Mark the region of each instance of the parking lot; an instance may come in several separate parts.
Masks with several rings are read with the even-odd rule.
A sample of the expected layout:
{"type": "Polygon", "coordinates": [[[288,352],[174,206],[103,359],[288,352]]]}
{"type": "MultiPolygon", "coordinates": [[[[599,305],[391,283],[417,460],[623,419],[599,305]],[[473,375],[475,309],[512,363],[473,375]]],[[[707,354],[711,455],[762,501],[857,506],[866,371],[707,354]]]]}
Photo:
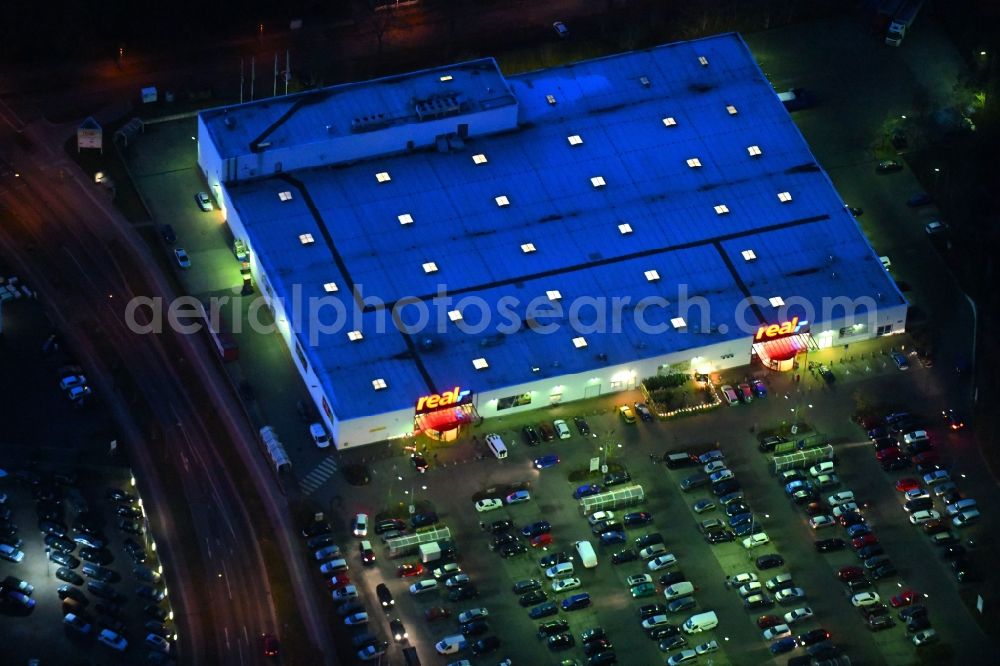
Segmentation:
{"type": "MultiPolygon", "coordinates": [[[[377,638],[388,638],[387,620],[399,616],[424,663],[440,663],[433,644],[458,631],[457,614],[466,608],[487,607],[488,632],[501,640],[495,655],[477,659],[467,649],[451,658],[486,664],[508,656],[515,664],[574,658],[585,664],[580,632],[597,626],[605,629],[620,663],[648,663],[713,639],[722,647],[711,655],[712,663],[757,664],[773,658],[756,620],[808,606],[814,615],[791,626],[792,636],[823,628],[840,650],[865,663],[908,664],[920,659],[973,658],[987,640],[959,597],[956,579],[937,547],[908,518],[894,484],[898,478],[915,475],[913,468],[887,473],[880,468],[866,432],[851,421],[858,393],[897,395],[892,404],[919,404],[931,437],[967,496],[979,482],[961,478],[973,464],[961,458],[969,433],[948,431],[935,405],[920,396],[924,386],[937,382],[932,370],[915,364],[905,373],[880,355],[868,360],[878,370],[849,372],[853,362],[835,363],[838,352],[818,352],[834,368],[835,384],[808,375],[796,384],[790,375],[760,373],[770,391],[766,398],[668,422],[623,423],[614,406],[625,398],[555,408],[484,426],[499,432],[509,448],[509,457],[498,462],[482,443],[482,435],[438,451],[424,474],[415,470],[404,454],[368,460],[372,484],[353,488],[334,503],[334,539],[347,555],[349,577],[372,616],[364,630],[377,638]],[[843,527],[811,528],[803,506],[792,503],[768,465],[770,456],[758,450],[758,432],[796,417],[812,426],[834,445],[839,484],[822,491],[818,503],[837,491],[853,490],[865,519],[898,572],[862,589],[877,592],[884,603],[905,589],[920,591],[940,641],[917,650],[896,608],[889,608],[893,626],[871,632],[837,576],[841,567],[861,564],[851,547],[819,555],[813,542],[836,537],[850,541],[843,527]],[[479,593],[476,598],[449,603],[443,590],[412,596],[407,586],[427,576],[400,578],[395,575],[400,564],[420,561],[416,554],[390,559],[379,536],[369,533],[377,559],[372,567],[362,567],[349,523],[356,512],[377,516],[389,506],[408,505],[413,496],[419,511],[433,509],[451,532],[459,564],[479,593]],[[697,524],[712,517],[727,522],[728,516],[708,486],[684,493],[679,483],[699,468],[668,469],[658,458],[666,451],[713,449],[717,441],[754,517],[753,527],[766,533],[770,542],[747,551],[740,540],[708,545],[697,524]],[[614,512],[647,511],[653,516],[651,525],[623,528],[628,543],[600,546],[573,496],[580,472],[606,454],[611,467],[622,465],[645,491],[645,502],[614,512]],[[661,574],[679,571],[694,585],[695,608],[667,615],[669,624],[681,625],[690,615],[712,609],[720,620],[715,631],[686,636],[687,644],[663,654],[640,626],[639,606],[665,602],[661,574]],[[753,572],[761,583],[787,572],[806,598],[748,611],[738,591],[727,584],[727,577],[753,572]],[[518,581],[538,578],[549,599],[559,601],[579,592],[590,593],[591,606],[532,621],[511,589],[518,581]],[[479,523],[510,519],[514,530],[542,520],[549,522],[552,544],[536,550],[521,535],[511,539],[528,551],[505,558],[490,548],[493,538],[479,523]],[[635,538],[655,531],[663,536],[666,551],[676,557],[678,564],[653,573],[642,560],[613,565],[610,556],[631,545],[635,538]],[[521,424],[560,418],[568,420],[583,412],[593,433],[529,446],[522,441],[521,424]],[[563,550],[573,557],[581,587],[555,594],[537,559],[563,550]],[[550,652],[536,636],[540,623],[564,618],[576,644],[562,652],[550,652]],[[475,500],[502,496],[516,488],[528,489],[531,500],[484,513],[475,511],[475,500]],[[650,572],[656,589],[653,596],[631,599],[627,577],[650,572]],[[572,543],[588,538],[595,546],[599,563],[595,569],[582,568],[572,543]],[[377,610],[375,585],[386,583],[396,602],[390,615],[377,610]],[[760,571],[755,558],[767,553],[781,554],[784,565],[760,571]],[[449,609],[451,617],[428,623],[423,613],[435,605],[449,609]],[[549,453],[559,456],[559,464],[538,470],[532,460],[549,453]],[[709,498],[717,507],[696,515],[691,506],[709,498]]],[[[805,647],[795,647],[777,660],[805,656],[805,647]]],[[[983,526],[963,530],[960,539],[976,538],[983,526]]]]}
{"type": "Polygon", "coordinates": [[[87,369],[70,368],[76,361],[54,343],[42,349],[52,330],[34,302],[5,303],[5,327],[0,354],[6,377],[0,398],[5,406],[4,430],[0,438],[0,468],[7,474],[0,479],[3,541],[11,558],[0,559],[0,579],[3,583],[2,626],[4,663],[27,663],[30,658],[46,663],[134,663],[147,660],[147,652],[156,652],[151,663],[172,663],[162,649],[170,650],[176,629],[169,619],[169,599],[158,600],[165,591],[161,568],[139,503],[122,451],[110,448],[115,432],[95,393],[78,405],[60,385],[87,383],[63,380],[87,369]],[[99,634],[106,628],[129,641],[124,653],[99,642],[99,634]],[[153,619],[153,607],[161,607],[166,623],[153,619]],[[165,643],[152,639],[146,644],[148,634],[165,635],[165,643]],[[117,500],[109,494],[115,488],[117,500]]]}

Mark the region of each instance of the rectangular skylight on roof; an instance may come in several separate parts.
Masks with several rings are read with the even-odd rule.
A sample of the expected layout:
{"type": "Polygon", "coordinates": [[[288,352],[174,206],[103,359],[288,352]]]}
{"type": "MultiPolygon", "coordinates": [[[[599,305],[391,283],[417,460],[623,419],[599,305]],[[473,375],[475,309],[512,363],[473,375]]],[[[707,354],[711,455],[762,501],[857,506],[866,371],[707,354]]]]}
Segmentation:
{"type": "Polygon", "coordinates": [[[338,285],[334,282],[328,282],[323,285],[324,287],[324,291],[328,293],[336,293],[339,289],[338,285]]]}
{"type": "Polygon", "coordinates": [[[572,341],[575,348],[579,349],[587,347],[587,340],[583,337],[575,337],[572,341]]]}
{"type": "Polygon", "coordinates": [[[735,115],[739,114],[737,109],[734,105],[727,105],[726,108],[727,112],[731,115],[735,115]]]}
{"type": "Polygon", "coordinates": [[[348,339],[353,342],[359,341],[363,339],[363,335],[361,331],[357,330],[352,330],[347,333],[348,339]]]}
{"type": "Polygon", "coordinates": [[[676,317],[671,319],[671,325],[676,329],[681,329],[686,327],[686,322],[684,318],[680,317],[676,317]]]}
{"type": "Polygon", "coordinates": [[[449,82],[453,80],[453,76],[451,75],[443,75],[438,79],[442,82],[449,82]]]}
{"type": "Polygon", "coordinates": [[[484,154],[480,153],[480,154],[473,155],[472,159],[473,159],[474,164],[479,165],[487,163],[487,158],[484,154]]]}
{"type": "Polygon", "coordinates": [[[545,96],[549,105],[554,105],[557,103],[556,99],[554,95],[549,94],[545,96]]]}
{"type": "Polygon", "coordinates": [[[379,172],[376,174],[376,178],[379,183],[383,183],[391,181],[390,173],[386,172],[379,172]]]}
{"type": "Polygon", "coordinates": [[[672,117],[663,117],[662,121],[665,127],[672,127],[677,125],[676,120],[672,117]]]}
{"type": "Polygon", "coordinates": [[[571,135],[566,138],[571,146],[581,145],[583,143],[582,138],[578,135],[571,135]]]}
{"type": "Polygon", "coordinates": [[[605,186],[606,182],[602,176],[595,176],[590,179],[591,183],[594,188],[599,188],[605,186]]]}
{"type": "Polygon", "coordinates": [[[536,248],[533,243],[525,243],[520,246],[523,253],[527,254],[535,252],[536,248]]]}
{"type": "Polygon", "coordinates": [[[780,202],[785,203],[792,201],[792,196],[790,192],[784,191],[786,192],[780,192],[777,196],[780,202]]]}
{"type": "Polygon", "coordinates": [[[426,262],[422,264],[423,271],[424,269],[425,274],[430,274],[438,271],[438,267],[435,262],[426,262]]]}
{"type": "Polygon", "coordinates": [[[780,307],[785,304],[781,296],[769,297],[769,302],[772,307],[780,307]]]}
{"type": "Polygon", "coordinates": [[[560,291],[556,290],[547,290],[546,293],[546,297],[551,301],[556,301],[562,298],[560,291]]]}
{"type": "Polygon", "coordinates": [[[304,233],[299,235],[299,240],[302,245],[308,245],[314,243],[314,239],[311,233],[304,233]]]}
{"type": "Polygon", "coordinates": [[[743,250],[741,254],[745,261],[754,261],[757,257],[753,249],[746,249],[748,250],[743,250]]]}
{"type": "Polygon", "coordinates": [[[450,321],[455,322],[461,321],[464,318],[460,310],[455,309],[449,311],[448,314],[450,321]]]}
{"type": "Polygon", "coordinates": [[[284,202],[292,200],[293,197],[291,191],[283,191],[278,194],[280,201],[284,202]]]}
{"type": "Polygon", "coordinates": [[[494,198],[496,203],[499,207],[504,207],[509,205],[509,198],[505,195],[501,195],[494,198]]]}
{"type": "Polygon", "coordinates": [[[698,168],[702,166],[700,160],[697,158],[691,158],[686,161],[688,166],[691,168],[698,168]]]}
{"type": "Polygon", "coordinates": [[[644,275],[647,280],[651,282],[658,281],[660,278],[659,272],[653,269],[644,271],[644,275]]]}
{"type": "Polygon", "coordinates": [[[747,148],[749,156],[759,156],[763,154],[759,146],[755,145],[752,145],[747,148]]]}
{"type": "Polygon", "coordinates": [[[373,388],[377,391],[382,390],[387,388],[387,384],[384,379],[380,378],[372,380],[372,384],[373,388]]]}
{"type": "Polygon", "coordinates": [[[489,367],[487,360],[481,357],[479,358],[473,359],[472,363],[476,370],[481,370],[485,369],[489,367]]]}
{"type": "Polygon", "coordinates": [[[703,66],[707,66],[708,65],[708,61],[707,57],[703,56],[699,56],[698,59],[699,63],[703,66]]]}
{"type": "Polygon", "coordinates": [[[408,213],[398,215],[398,220],[401,225],[408,225],[413,223],[412,215],[408,213]]]}
{"type": "Polygon", "coordinates": [[[647,76],[640,76],[639,81],[642,86],[647,88],[651,86],[651,82],[647,76]]]}
{"type": "Polygon", "coordinates": [[[715,212],[719,215],[728,214],[730,209],[724,204],[719,204],[714,207],[715,212]]]}
{"type": "Polygon", "coordinates": [[[633,229],[629,223],[622,223],[618,225],[619,232],[623,235],[625,235],[633,233],[633,229]]]}

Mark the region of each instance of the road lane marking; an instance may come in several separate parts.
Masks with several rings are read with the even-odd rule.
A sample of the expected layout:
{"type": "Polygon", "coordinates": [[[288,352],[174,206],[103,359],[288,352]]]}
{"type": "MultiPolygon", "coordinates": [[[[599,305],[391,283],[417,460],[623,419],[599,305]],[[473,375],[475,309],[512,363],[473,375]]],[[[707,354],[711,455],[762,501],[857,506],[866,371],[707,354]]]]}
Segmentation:
{"type": "Polygon", "coordinates": [[[321,487],[323,483],[336,473],[338,469],[338,465],[332,456],[328,456],[304,477],[300,482],[300,488],[304,494],[311,494],[321,487]]]}

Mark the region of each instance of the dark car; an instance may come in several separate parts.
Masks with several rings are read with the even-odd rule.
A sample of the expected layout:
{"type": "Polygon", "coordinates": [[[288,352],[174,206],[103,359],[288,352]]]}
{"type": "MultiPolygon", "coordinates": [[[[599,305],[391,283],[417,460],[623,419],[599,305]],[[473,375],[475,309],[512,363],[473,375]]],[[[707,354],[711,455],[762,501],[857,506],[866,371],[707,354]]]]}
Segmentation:
{"type": "MultiPolygon", "coordinates": [[[[403,531],[407,528],[404,520],[393,518],[391,519],[384,519],[375,524],[374,529],[375,533],[379,535],[391,531],[403,531]]],[[[330,531],[328,530],[324,534],[330,531]]]]}
{"type": "Polygon", "coordinates": [[[461,633],[466,636],[473,636],[480,635],[487,632],[489,629],[488,623],[483,619],[475,619],[460,626],[461,633]]]}
{"type": "Polygon", "coordinates": [[[828,538],[826,539],[815,541],[815,547],[818,552],[832,552],[842,550],[846,547],[846,541],[839,538],[828,538]]]}
{"type": "Polygon", "coordinates": [[[70,569],[75,569],[82,564],[80,560],[68,553],[57,550],[51,550],[49,554],[49,559],[53,562],[70,569]]]}
{"type": "Polygon", "coordinates": [[[590,606],[591,602],[591,596],[587,593],[577,593],[563,600],[561,606],[563,611],[569,611],[581,609],[590,606]]]}
{"type": "Polygon", "coordinates": [[[638,556],[635,550],[631,548],[627,548],[612,554],[611,558],[612,564],[616,565],[634,561],[638,559],[638,556]]]}
{"type": "Polygon", "coordinates": [[[500,534],[507,531],[513,527],[513,522],[510,520],[498,520],[488,524],[484,523],[480,523],[481,528],[490,533],[495,534],[500,534]]]}
{"type": "Polygon", "coordinates": [[[515,594],[523,594],[542,589],[542,583],[537,579],[526,579],[517,582],[513,585],[512,590],[515,594]]]}
{"type": "Polygon", "coordinates": [[[642,511],[638,512],[631,512],[624,515],[622,519],[625,526],[629,527],[645,525],[652,521],[652,516],[649,512],[642,511]]]}
{"type": "Polygon", "coordinates": [[[497,550],[508,544],[517,543],[517,538],[515,535],[508,533],[502,533],[493,537],[491,544],[490,549],[497,550]]]}
{"type": "Polygon", "coordinates": [[[558,606],[556,602],[545,602],[545,603],[535,606],[529,610],[529,617],[536,619],[553,615],[558,613],[558,606]]]}
{"type": "Polygon", "coordinates": [[[610,545],[614,545],[624,543],[626,539],[625,533],[621,531],[611,530],[600,533],[600,543],[605,546],[610,545]]]}
{"type": "Polygon", "coordinates": [[[87,606],[89,604],[89,600],[84,593],[77,588],[70,585],[62,585],[57,590],[60,600],[72,599],[83,606],[87,606]]]}
{"type": "Polygon", "coordinates": [[[439,519],[437,514],[433,512],[425,512],[423,513],[418,513],[412,516],[411,521],[412,527],[417,528],[432,525],[437,523],[439,519]]]}
{"type": "Polygon", "coordinates": [[[725,479],[712,484],[712,492],[715,496],[720,497],[735,492],[741,488],[739,482],[734,479],[725,479]]]}
{"type": "Polygon", "coordinates": [[[113,561],[113,556],[109,550],[102,548],[82,547],[79,552],[80,558],[89,562],[101,565],[108,564],[113,561]]]}
{"type": "Polygon", "coordinates": [[[514,542],[502,546],[498,551],[501,557],[505,558],[509,558],[519,554],[525,553],[528,549],[527,546],[519,542],[514,542]]]}
{"type": "Polygon", "coordinates": [[[636,549],[642,549],[655,544],[660,544],[664,543],[664,539],[661,533],[657,532],[648,534],[635,538],[634,543],[636,549]]]}
{"type": "Polygon", "coordinates": [[[537,589],[521,595],[518,600],[519,604],[523,607],[528,607],[536,605],[547,600],[547,595],[543,590],[537,589]]]}
{"type": "Polygon", "coordinates": [[[538,430],[543,441],[552,441],[556,439],[556,433],[553,426],[546,422],[538,423],[538,430]]]}
{"type": "Polygon", "coordinates": [[[500,644],[500,640],[494,636],[489,636],[475,642],[472,646],[472,653],[478,655],[487,654],[492,652],[499,648],[500,644]]]}
{"type": "Polygon", "coordinates": [[[171,244],[176,243],[176,236],[172,226],[168,224],[163,224],[160,229],[162,238],[166,243],[171,244]]]}
{"type": "Polygon", "coordinates": [[[631,476],[627,471],[621,470],[622,471],[610,472],[605,475],[603,481],[605,487],[610,487],[627,483],[631,480],[631,476]]]}
{"type": "Polygon", "coordinates": [[[638,610],[640,620],[646,619],[658,615],[664,615],[667,611],[666,606],[658,603],[648,604],[641,606],[638,610]]]}
{"type": "Polygon", "coordinates": [[[102,566],[88,562],[83,564],[81,572],[88,577],[98,581],[109,582],[120,580],[120,575],[115,571],[102,566]]]}
{"type": "Polygon", "coordinates": [[[382,608],[387,612],[393,608],[395,604],[394,598],[387,586],[383,583],[379,583],[376,587],[376,594],[382,608]]]}
{"type": "Polygon", "coordinates": [[[579,432],[583,436],[588,436],[591,432],[589,425],[586,420],[582,417],[577,416],[573,418],[574,425],[576,426],[579,432]]]}
{"type": "Polygon", "coordinates": [[[659,579],[659,585],[665,588],[676,583],[688,580],[684,572],[682,571],[672,571],[661,575],[659,579]]]}
{"type": "MultiPolygon", "coordinates": [[[[117,591],[108,583],[101,581],[92,580],[87,582],[86,586],[87,590],[96,596],[108,601],[119,603],[125,600],[125,596],[117,591]]],[[[160,618],[162,622],[166,615],[164,612],[164,618],[160,618]]]]}
{"type": "Polygon", "coordinates": [[[537,634],[539,638],[544,638],[562,633],[568,630],[569,626],[568,621],[563,619],[559,619],[541,624],[538,629],[537,634]]]}
{"type": "Polygon", "coordinates": [[[539,559],[539,565],[542,569],[546,569],[554,565],[572,561],[572,559],[570,555],[562,551],[558,551],[544,556],[539,559]]]}
{"type": "Polygon", "coordinates": [[[679,626],[670,624],[664,624],[648,631],[649,638],[653,640],[660,640],[674,636],[679,635],[681,631],[679,626]]]}
{"type": "Polygon", "coordinates": [[[417,472],[422,473],[426,472],[429,466],[427,461],[425,457],[417,453],[413,453],[410,459],[413,466],[417,472]]]}
{"type": "Polygon", "coordinates": [[[547,639],[547,645],[550,650],[556,651],[568,649],[574,646],[575,642],[573,636],[567,633],[564,633],[552,636],[547,639]]]}
{"type": "Polygon", "coordinates": [[[913,208],[920,207],[931,204],[932,202],[930,195],[925,192],[920,192],[913,195],[907,200],[906,205],[913,208]]]}
{"type": "Polygon", "coordinates": [[[54,535],[60,537],[65,537],[68,531],[67,526],[61,523],[49,520],[43,520],[38,522],[38,528],[43,534],[54,535]]]}
{"type": "Polygon", "coordinates": [[[868,560],[876,556],[884,554],[884,548],[879,543],[874,543],[859,549],[856,554],[859,559],[863,561],[868,560]]]}
{"type": "Polygon", "coordinates": [[[706,542],[713,545],[726,542],[733,542],[736,538],[736,533],[730,530],[723,528],[716,528],[706,532],[704,536],[706,542]]]}
{"type": "Polygon", "coordinates": [[[653,421],[653,416],[651,412],[648,407],[644,403],[640,402],[635,402],[634,407],[636,412],[643,421],[653,421]]]}
{"type": "Polygon", "coordinates": [[[890,563],[884,563],[873,570],[871,575],[876,580],[880,580],[886,578],[894,577],[898,575],[898,570],[890,563]]]}
{"type": "Polygon", "coordinates": [[[826,630],[822,628],[817,628],[804,633],[796,637],[796,642],[801,646],[808,646],[828,640],[830,637],[830,633],[826,630]]]}
{"type": "Polygon", "coordinates": [[[60,567],[56,570],[55,575],[58,579],[76,585],[81,585],[85,582],[83,578],[72,570],[66,567],[60,567]]]}
{"type": "Polygon", "coordinates": [[[459,601],[474,598],[478,596],[478,591],[474,584],[467,585],[449,590],[447,599],[450,601],[459,601]]]}
{"type": "Polygon", "coordinates": [[[765,570],[774,568],[784,565],[784,558],[778,554],[766,554],[757,557],[755,562],[756,566],[759,570],[765,570]]]}
{"type": "Polygon", "coordinates": [[[551,524],[547,521],[537,521],[526,526],[521,529],[522,537],[531,538],[543,534],[548,534],[551,530],[551,524]]]}
{"type": "Polygon", "coordinates": [[[760,440],[758,446],[759,450],[763,452],[768,452],[772,451],[780,444],[786,443],[790,440],[780,436],[767,436],[760,440]]]}
{"type": "Polygon", "coordinates": [[[592,532],[596,537],[606,532],[613,531],[624,531],[624,526],[621,522],[604,520],[599,522],[592,527],[592,532]]]}
{"type": "Polygon", "coordinates": [[[586,643],[606,638],[606,631],[601,627],[594,627],[583,631],[580,636],[581,642],[586,643]]]}
{"type": "Polygon", "coordinates": [[[301,533],[304,538],[311,538],[322,535],[332,533],[332,528],[328,523],[321,521],[315,522],[308,526],[302,529],[301,533]]]}
{"type": "Polygon", "coordinates": [[[522,438],[527,445],[532,446],[536,446],[542,441],[538,433],[532,425],[525,425],[522,429],[522,438]]]}
{"type": "Polygon", "coordinates": [[[615,647],[614,646],[608,637],[603,637],[584,643],[583,648],[584,653],[587,657],[611,650],[615,647]]]}

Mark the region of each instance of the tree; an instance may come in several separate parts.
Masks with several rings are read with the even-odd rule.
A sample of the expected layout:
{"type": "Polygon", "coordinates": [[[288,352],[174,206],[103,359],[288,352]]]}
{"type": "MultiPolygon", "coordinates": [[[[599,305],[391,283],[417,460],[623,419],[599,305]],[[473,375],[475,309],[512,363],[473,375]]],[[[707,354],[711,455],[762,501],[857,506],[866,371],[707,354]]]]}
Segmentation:
{"type": "Polygon", "coordinates": [[[358,24],[369,28],[377,41],[377,55],[381,57],[387,33],[395,27],[397,22],[396,4],[390,0],[358,0],[357,5],[358,24]]]}

